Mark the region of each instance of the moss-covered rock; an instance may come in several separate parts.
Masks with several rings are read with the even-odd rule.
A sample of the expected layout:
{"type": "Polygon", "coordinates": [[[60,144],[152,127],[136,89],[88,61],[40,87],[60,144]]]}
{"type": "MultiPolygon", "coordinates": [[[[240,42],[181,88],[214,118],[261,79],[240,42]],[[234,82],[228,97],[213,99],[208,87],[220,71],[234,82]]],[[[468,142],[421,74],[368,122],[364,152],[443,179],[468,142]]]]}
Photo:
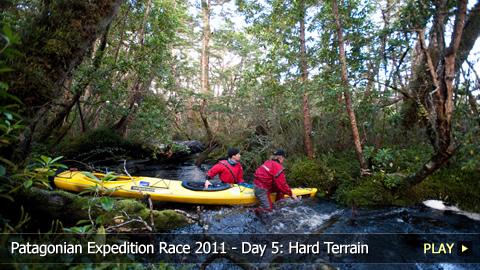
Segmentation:
{"type": "MultiPolygon", "coordinates": [[[[166,230],[179,228],[184,226],[189,225],[189,223],[184,215],[177,213],[172,210],[164,210],[160,211],[156,210],[153,210],[153,217],[155,228],[158,230],[166,230]]],[[[124,209],[127,213],[136,215],[151,225],[150,210],[142,203],[138,201],[125,199],[118,201],[118,205],[124,209]]],[[[133,223],[128,226],[133,227],[142,227],[142,224],[137,223],[133,223]]]]}
{"type": "MultiPolygon", "coordinates": [[[[179,214],[172,210],[166,210],[160,211],[154,210],[153,215],[155,226],[158,230],[163,230],[174,229],[178,228],[183,227],[189,224],[185,217],[183,215],[179,214]]],[[[145,210],[141,212],[141,215],[148,217],[150,216],[150,212],[147,208],[145,210]]]]}
{"type": "MultiPolygon", "coordinates": [[[[50,228],[52,221],[59,220],[61,221],[64,227],[68,227],[73,226],[80,220],[88,219],[88,212],[82,208],[85,202],[81,197],[75,194],[59,190],[49,191],[33,187],[27,190],[23,190],[15,195],[15,203],[4,203],[5,211],[5,215],[11,220],[18,220],[19,216],[21,213],[20,206],[22,206],[30,218],[30,223],[42,231],[51,229],[50,228]]],[[[95,211],[91,214],[95,215],[95,211]]]]}

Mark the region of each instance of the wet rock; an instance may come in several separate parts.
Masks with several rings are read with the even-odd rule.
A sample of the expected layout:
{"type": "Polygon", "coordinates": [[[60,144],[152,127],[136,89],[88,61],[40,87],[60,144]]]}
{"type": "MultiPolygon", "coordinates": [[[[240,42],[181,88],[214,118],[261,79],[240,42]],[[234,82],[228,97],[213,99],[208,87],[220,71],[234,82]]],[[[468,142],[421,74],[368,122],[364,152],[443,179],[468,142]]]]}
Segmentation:
{"type": "Polygon", "coordinates": [[[205,150],[205,146],[199,141],[178,141],[175,143],[188,147],[190,151],[190,154],[193,154],[202,152],[205,150]]]}

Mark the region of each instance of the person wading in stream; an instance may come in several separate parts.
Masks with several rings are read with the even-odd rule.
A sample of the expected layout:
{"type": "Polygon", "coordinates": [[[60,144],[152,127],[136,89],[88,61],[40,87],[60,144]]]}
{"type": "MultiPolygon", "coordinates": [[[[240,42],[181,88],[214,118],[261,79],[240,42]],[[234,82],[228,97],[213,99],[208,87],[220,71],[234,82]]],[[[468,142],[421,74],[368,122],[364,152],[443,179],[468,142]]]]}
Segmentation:
{"type": "Polygon", "coordinates": [[[277,149],[273,151],[273,156],[263,164],[255,171],[254,178],[254,193],[260,204],[260,208],[267,209],[272,209],[273,207],[269,193],[276,192],[276,201],[283,199],[286,194],[297,200],[297,196],[293,194],[290,188],[287,184],[284,170],[286,169],[281,165],[286,158],[285,152],[281,149],[277,149]]]}
{"type": "Polygon", "coordinates": [[[240,161],[241,155],[238,149],[232,148],[228,151],[228,160],[223,160],[218,163],[211,168],[206,175],[206,179],[204,188],[207,189],[211,184],[209,180],[216,176],[218,174],[221,181],[225,183],[233,184],[238,183],[236,184],[244,182],[243,175],[243,169],[239,161],[240,161]]]}

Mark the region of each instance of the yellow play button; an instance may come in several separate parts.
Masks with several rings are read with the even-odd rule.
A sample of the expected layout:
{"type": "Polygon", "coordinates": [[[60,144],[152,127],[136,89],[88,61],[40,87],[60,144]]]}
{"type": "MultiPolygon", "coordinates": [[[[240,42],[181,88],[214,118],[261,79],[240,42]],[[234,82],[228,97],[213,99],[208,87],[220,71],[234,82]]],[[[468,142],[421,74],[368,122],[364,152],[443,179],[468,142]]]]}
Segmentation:
{"type": "Polygon", "coordinates": [[[460,256],[472,256],[473,254],[473,248],[472,241],[457,241],[457,255],[460,256]]]}

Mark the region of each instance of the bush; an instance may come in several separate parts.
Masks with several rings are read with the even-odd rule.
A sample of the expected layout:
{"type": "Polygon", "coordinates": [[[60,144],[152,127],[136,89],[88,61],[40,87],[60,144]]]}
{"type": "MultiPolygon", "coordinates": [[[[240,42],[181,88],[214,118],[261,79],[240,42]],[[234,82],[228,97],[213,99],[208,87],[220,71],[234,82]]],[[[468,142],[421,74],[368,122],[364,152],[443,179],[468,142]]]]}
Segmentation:
{"type": "Polygon", "coordinates": [[[342,153],[337,156],[333,155],[325,155],[315,159],[304,158],[290,161],[285,164],[287,168],[287,179],[290,186],[316,187],[319,189],[318,196],[327,195],[333,195],[341,183],[351,181],[359,173],[358,162],[353,153],[342,153]]]}
{"type": "Polygon", "coordinates": [[[357,206],[366,207],[389,206],[393,204],[393,197],[391,193],[386,189],[382,183],[373,177],[368,177],[370,178],[360,179],[357,181],[350,182],[350,185],[344,183],[340,186],[335,195],[338,202],[345,206],[349,205],[353,200],[357,206]]]}
{"type": "Polygon", "coordinates": [[[335,172],[329,169],[326,165],[322,159],[315,159],[303,158],[294,161],[288,166],[287,175],[288,182],[290,186],[295,187],[301,186],[302,187],[317,187],[322,194],[322,190],[327,193],[331,193],[332,190],[335,189],[339,182],[335,178],[335,172]]]}

